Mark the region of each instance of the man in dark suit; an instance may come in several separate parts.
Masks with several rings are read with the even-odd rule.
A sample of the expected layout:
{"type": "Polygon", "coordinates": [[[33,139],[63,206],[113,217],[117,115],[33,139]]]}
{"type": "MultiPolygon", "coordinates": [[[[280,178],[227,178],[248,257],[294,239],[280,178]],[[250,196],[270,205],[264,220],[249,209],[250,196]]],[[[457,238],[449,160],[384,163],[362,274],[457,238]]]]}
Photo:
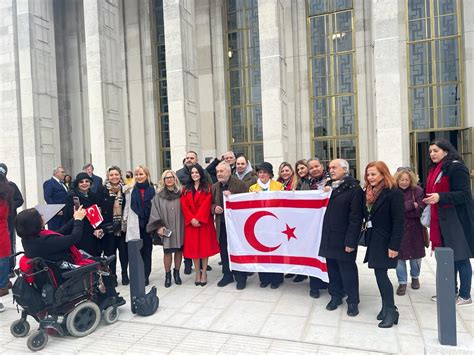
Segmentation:
{"type": "Polygon", "coordinates": [[[363,192],[358,181],[349,175],[349,165],[347,161],[342,159],[335,159],[329,164],[330,182],[332,192],[324,218],[319,255],[326,258],[329,280],[329,292],[332,298],[325,308],[330,311],[335,310],[342,303],[342,299],[347,292],[348,316],[357,316],[359,312],[358,308],[359,300],[359,289],[358,272],[356,261],[358,238],[361,230],[363,215],[363,192]]]}
{"type": "MultiPolygon", "coordinates": [[[[65,204],[66,197],[68,192],[67,188],[63,182],[65,174],[64,168],[60,166],[53,170],[53,176],[48,180],[43,183],[43,188],[44,198],[47,204],[65,204]]],[[[61,211],[47,223],[50,230],[56,231],[64,224],[63,215],[63,211],[61,211]]]]}
{"type": "Polygon", "coordinates": [[[83,171],[87,173],[91,178],[93,183],[92,184],[91,190],[93,193],[97,193],[99,187],[102,186],[103,182],[102,178],[98,176],[93,174],[94,170],[94,168],[92,164],[89,163],[83,166],[83,171]]]}
{"type": "Polygon", "coordinates": [[[238,271],[230,271],[229,264],[229,260],[227,242],[227,237],[224,211],[223,196],[226,195],[249,192],[248,191],[247,185],[231,173],[231,166],[226,162],[220,162],[216,168],[216,174],[218,181],[212,187],[212,200],[211,211],[215,216],[217,237],[219,238],[220,254],[222,262],[222,267],[223,277],[217,284],[218,287],[223,287],[234,281],[234,277],[237,282],[236,289],[241,290],[246,287],[247,273],[238,271]]]}

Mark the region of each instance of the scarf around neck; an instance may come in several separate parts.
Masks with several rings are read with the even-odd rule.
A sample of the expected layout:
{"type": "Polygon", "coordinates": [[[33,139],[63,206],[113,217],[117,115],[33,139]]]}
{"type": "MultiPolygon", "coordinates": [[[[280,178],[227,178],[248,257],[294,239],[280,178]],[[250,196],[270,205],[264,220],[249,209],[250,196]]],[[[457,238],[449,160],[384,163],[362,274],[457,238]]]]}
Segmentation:
{"type": "Polygon", "coordinates": [[[383,180],[380,183],[375,186],[373,186],[369,184],[366,189],[366,197],[367,205],[370,209],[372,207],[380,195],[383,190],[385,189],[385,184],[383,180]]]}
{"type": "Polygon", "coordinates": [[[259,178],[257,181],[257,183],[260,187],[262,190],[263,191],[268,191],[270,186],[271,180],[271,178],[267,183],[263,183],[259,178]]]}
{"type": "Polygon", "coordinates": [[[140,228],[145,228],[149,218],[151,210],[151,201],[155,194],[155,190],[147,180],[143,183],[136,183],[132,191],[131,196],[131,209],[136,213],[139,218],[139,224],[140,228]],[[143,199],[142,201],[142,195],[140,190],[144,190],[143,199]]]}

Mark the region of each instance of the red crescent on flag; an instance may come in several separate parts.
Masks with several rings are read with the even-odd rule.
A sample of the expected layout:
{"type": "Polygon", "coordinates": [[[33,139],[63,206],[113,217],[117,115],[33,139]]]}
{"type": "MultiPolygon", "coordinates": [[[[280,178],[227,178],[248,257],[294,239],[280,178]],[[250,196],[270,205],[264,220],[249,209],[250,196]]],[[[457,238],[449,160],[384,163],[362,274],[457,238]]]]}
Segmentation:
{"type": "Polygon", "coordinates": [[[248,217],[244,225],[244,231],[245,237],[249,244],[255,249],[262,252],[270,252],[275,250],[279,248],[281,244],[274,247],[267,246],[258,241],[255,234],[255,225],[259,219],[265,216],[270,216],[274,217],[278,219],[273,213],[266,211],[257,211],[248,217]]]}

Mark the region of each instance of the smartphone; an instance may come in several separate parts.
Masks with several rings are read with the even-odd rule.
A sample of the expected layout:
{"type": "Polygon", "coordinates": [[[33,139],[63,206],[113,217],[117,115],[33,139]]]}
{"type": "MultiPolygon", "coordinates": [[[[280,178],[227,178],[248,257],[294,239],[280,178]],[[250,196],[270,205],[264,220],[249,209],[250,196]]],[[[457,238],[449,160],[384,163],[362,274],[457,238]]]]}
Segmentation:
{"type": "Polygon", "coordinates": [[[74,209],[77,210],[80,206],[80,202],[79,197],[75,196],[73,196],[74,209]]]}
{"type": "Polygon", "coordinates": [[[170,237],[172,235],[172,231],[168,229],[165,228],[163,231],[163,234],[161,234],[165,237],[170,237]]]}

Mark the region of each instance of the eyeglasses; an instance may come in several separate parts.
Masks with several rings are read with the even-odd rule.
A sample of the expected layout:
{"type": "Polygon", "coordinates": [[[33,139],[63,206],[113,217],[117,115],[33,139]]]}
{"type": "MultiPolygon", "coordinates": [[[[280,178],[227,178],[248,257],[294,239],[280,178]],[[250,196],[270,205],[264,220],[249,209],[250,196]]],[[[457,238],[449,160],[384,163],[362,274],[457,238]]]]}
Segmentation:
{"type": "Polygon", "coordinates": [[[399,167],[398,169],[397,167],[397,172],[404,171],[412,172],[411,171],[413,170],[409,167],[399,167]]]}

